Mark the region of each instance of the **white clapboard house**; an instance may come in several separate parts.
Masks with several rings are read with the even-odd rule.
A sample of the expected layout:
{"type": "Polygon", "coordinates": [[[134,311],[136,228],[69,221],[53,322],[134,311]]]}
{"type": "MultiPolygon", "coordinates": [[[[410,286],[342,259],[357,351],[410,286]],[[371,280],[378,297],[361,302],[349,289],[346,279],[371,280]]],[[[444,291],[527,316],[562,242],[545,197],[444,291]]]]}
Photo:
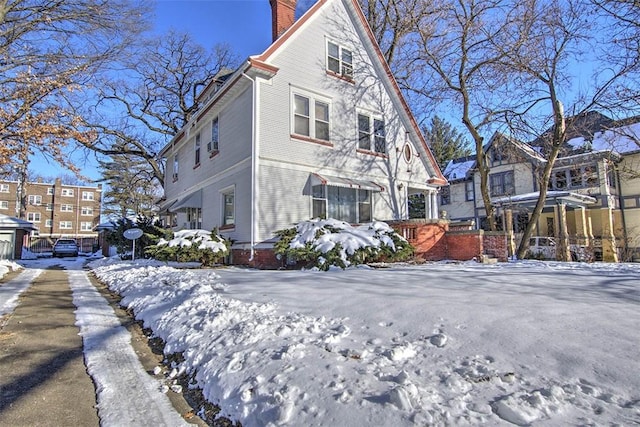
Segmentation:
{"type": "Polygon", "coordinates": [[[199,96],[200,109],[160,153],[166,160],[165,196],[161,207],[169,216],[175,230],[189,228],[217,229],[234,241],[233,262],[257,265],[256,258],[268,257],[274,241],[274,232],[312,218],[334,218],[355,224],[378,220],[408,219],[408,196],[417,193],[424,194],[426,218],[438,218],[438,189],[447,183],[437,165],[379,48],[356,0],[320,0],[298,19],[294,19],[296,0],[271,0],[274,42],[261,54],[250,57],[233,73],[211,83],[199,96]]]}

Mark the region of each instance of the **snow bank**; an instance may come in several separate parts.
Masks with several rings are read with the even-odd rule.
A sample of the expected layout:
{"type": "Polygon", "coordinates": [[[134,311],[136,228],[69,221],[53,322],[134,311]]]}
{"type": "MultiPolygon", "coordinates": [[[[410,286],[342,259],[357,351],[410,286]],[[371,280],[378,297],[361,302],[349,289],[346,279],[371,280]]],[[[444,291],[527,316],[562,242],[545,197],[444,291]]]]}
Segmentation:
{"type": "Polygon", "coordinates": [[[16,271],[23,268],[22,267],[22,266],[12,261],[6,260],[0,260],[0,279],[2,278],[8,273],[12,271],[16,271]]]}
{"type": "Polygon", "coordinates": [[[487,266],[463,263],[372,270],[351,269],[327,273],[294,271],[268,272],[235,269],[209,270],[179,270],[148,261],[119,264],[106,260],[91,264],[97,276],[125,298],[121,301],[165,342],[167,353],[181,352],[185,360],[173,368],[192,375],[207,399],[222,406],[223,414],[247,426],[302,425],[306,426],[351,425],[408,426],[417,425],[590,425],[631,424],[640,420],[640,382],[633,374],[636,370],[640,293],[637,277],[640,270],[633,266],[607,267],[570,264],[532,263],[487,266]]]}

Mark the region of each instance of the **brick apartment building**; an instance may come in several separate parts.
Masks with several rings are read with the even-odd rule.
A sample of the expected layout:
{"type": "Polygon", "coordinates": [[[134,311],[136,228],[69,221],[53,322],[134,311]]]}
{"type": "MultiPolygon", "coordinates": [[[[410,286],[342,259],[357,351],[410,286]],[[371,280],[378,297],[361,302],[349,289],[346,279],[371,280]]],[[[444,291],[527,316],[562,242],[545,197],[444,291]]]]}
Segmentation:
{"type": "MultiPolygon", "coordinates": [[[[99,223],[100,217],[102,188],[100,184],[96,187],[62,184],[60,179],[56,179],[55,183],[33,182],[28,182],[25,186],[27,197],[27,202],[25,219],[33,223],[38,230],[32,233],[31,245],[33,249],[41,249],[46,250],[58,238],[65,237],[78,239],[78,243],[82,245],[82,250],[90,250],[98,235],[93,229],[99,223]]],[[[10,181],[0,180],[0,213],[11,216],[19,217],[19,208],[17,199],[18,187],[18,181],[10,181]]]]}

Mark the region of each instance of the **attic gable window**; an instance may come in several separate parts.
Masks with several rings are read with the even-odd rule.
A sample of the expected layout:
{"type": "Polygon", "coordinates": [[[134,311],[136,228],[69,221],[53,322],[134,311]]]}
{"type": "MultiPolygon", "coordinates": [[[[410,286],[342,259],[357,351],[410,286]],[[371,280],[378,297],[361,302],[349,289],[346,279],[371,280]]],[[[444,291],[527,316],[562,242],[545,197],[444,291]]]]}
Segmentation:
{"type": "Polygon", "coordinates": [[[345,78],[349,80],[353,80],[353,55],[351,50],[344,48],[344,47],[330,41],[327,41],[327,70],[337,75],[345,78]]]}
{"type": "Polygon", "coordinates": [[[293,93],[292,100],[292,134],[295,136],[300,136],[308,138],[313,141],[324,143],[330,141],[330,105],[329,101],[313,94],[300,92],[302,93],[293,93]]]}

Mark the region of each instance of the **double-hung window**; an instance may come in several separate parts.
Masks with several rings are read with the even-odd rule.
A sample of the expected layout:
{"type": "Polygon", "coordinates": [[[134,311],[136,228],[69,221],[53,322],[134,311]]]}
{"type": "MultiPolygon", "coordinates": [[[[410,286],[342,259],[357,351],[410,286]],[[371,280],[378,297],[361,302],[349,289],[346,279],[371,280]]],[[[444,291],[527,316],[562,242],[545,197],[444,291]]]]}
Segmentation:
{"type": "Polygon", "coordinates": [[[515,194],[514,175],[514,171],[508,171],[504,172],[496,173],[490,175],[490,186],[491,196],[498,196],[511,195],[515,194]]]}
{"type": "Polygon", "coordinates": [[[5,193],[9,193],[9,184],[0,184],[0,192],[5,193]]]}
{"type": "Polygon", "coordinates": [[[9,209],[9,202],[7,201],[0,201],[0,209],[5,210],[9,209]]]}
{"type": "Polygon", "coordinates": [[[61,195],[67,197],[73,197],[74,195],[74,190],[72,189],[67,189],[63,188],[61,191],[61,195]]]}
{"type": "Polygon", "coordinates": [[[451,187],[447,186],[446,187],[442,187],[440,190],[440,204],[443,205],[447,205],[451,203],[451,195],[450,188],[451,187]]]}
{"type": "Polygon", "coordinates": [[[466,181],[465,184],[465,200],[468,201],[473,201],[474,199],[474,182],[472,181],[466,181]]]}
{"type": "Polygon", "coordinates": [[[59,226],[60,229],[71,229],[73,228],[73,224],[72,221],[60,221],[59,226]]]}
{"type": "Polygon", "coordinates": [[[27,220],[31,222],[40,223],[41,221],[41,214],[38,212],[29,212],[31,213],[27,213],[27,220]]]}
{"type": "Polygon", "coordinates": [[[93,209],[94,208],[90,207],[83,206],[81,209],[81,215],[84,216],[92,216],[93,214],[93,209]]]}
{"type": "Polygon", "coordinates": [[[312,216],[315,218],[331,218],[351,223],[357,223],[370,222],[372,217],[371,191],[369,190],[341,187],[328,185],[314,185],[312,188],[312,216]]]}
{"type": "Polygon", "coordinates": [[[28,198],[28,202],[30,205],[34,205],[38,206],[42,204],[42,196],[40,195],[29,195],[28,198]]]}
{"type": "Polygon", "coordinates": [[[82,200],[85,201],[93,201],[94,199],[94,193],[89,191],[82,191],[82,200]]]}
{"type": "Polygon", "coordinates": [[[358,129],[358,148],[367,151],[372,151],[383,154],[386,153],[386,140],[385,125],[383,120],[364,113],[358,113],[357,117],[358,129]]]}
{"type": "Polygon", "coordinates": [[[292,100],[293,105],[292,134],[328,142],[330,139],[330,103],[325,99],[306,93],[293,93],[292,100]]]}
{"type": "Polygon", "coordinates": [[[222,193],[223,207],[223,226],[228,227],[233,227],[235,224],[235,203],[234,190],[229,190],[222,193]]]}
{"type": "Polygon", "coordinates": [[[219,121],[218,116],[212,120],[211,127],[211,139],[207,145],[207,151],[211,153],[217,152],[219,149],[219,121]]]}
{"type": "Polygon", "coordinates": [[[349,79],[353,79],[353,56],[352,51],[331,41],[327,41],[327,70],[338,75],[349,79]]]}
{"type": "Polygon", "coordinates": [[[200,160],[201,142],[201,138],[200,133],[197,133],[195,137],[194,147],[194,151],[195,157],[194,166],[199,166],[200,164],[200,160]]]}
{"type": "Polygon", "coordinates": [[[179,161],[178,154],[175,154],[173,158],[173,180],[176,181],[178,180],[179,166],[179,161]]]}
{"type": "Polygon", "coordinates": [[[73,212],[73,205],[71,204],[63,204],[59,207],[61,207],[61,212],[73,212]]]}

